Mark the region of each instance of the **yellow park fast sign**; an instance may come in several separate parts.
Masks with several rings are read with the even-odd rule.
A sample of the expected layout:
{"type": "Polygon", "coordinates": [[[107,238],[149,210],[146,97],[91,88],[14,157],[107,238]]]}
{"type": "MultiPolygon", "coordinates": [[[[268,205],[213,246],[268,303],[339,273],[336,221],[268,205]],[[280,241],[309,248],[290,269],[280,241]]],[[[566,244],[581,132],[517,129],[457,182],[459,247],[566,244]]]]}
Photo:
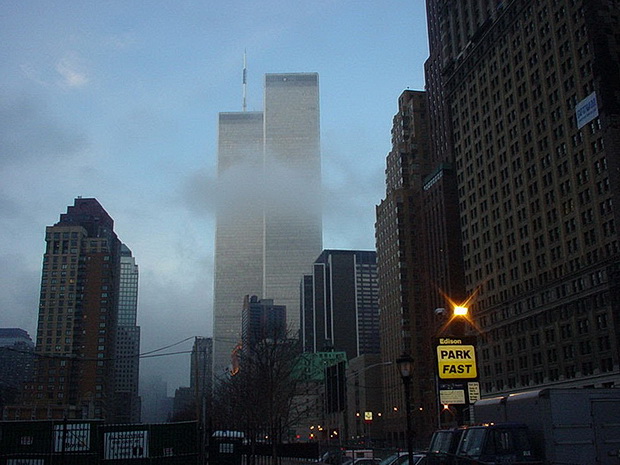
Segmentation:
{"type": "Polygon", "coordinates": [[[463,344],[462,339],[444,338],[440,338],[437,347],[438,372],[441,379],[473,379],[477,378],[476,362],[475,355],[475,348],[473,344],[463,344]]]}

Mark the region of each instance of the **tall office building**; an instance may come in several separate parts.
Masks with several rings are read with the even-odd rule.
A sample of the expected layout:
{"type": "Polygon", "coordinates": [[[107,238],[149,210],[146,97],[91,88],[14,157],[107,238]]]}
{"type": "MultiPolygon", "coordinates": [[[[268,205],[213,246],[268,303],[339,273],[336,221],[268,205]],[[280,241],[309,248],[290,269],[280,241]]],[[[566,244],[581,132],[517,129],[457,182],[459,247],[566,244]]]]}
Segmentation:
{"type": "MultiPolygon", "coordinates": [[[[435,248],[441,248],[442,257],[448,256],[449,250],[445,242],[444,232],[440,227],[427,236],[428,225],[437,215],[443,218],[441,209],[429,208],[430,215],[426,215],[425,180],[430,172],[427,97],[425,92],[405,90],[398,99],[398,113],[394,116],[392,131],[392,148],[386,159],[386,195],[376,209],[375,233],[376,237],[382,360],[385,364],[383,371],[383,403],[385,410],[382,420],[387,439],[393,444],[405,445],[405,400],[399,373],[392,364],[404,353],[415,359],[411,399],[416,430],[416,446],[422,447],[436,425],[437,411],[434,380],[432,341],[437,329],[431,307],[431,295],[437,293],[439,284],[432,276],[433,271],[426,265],[435,248]]],[[[443,180],[435,175],[430,178],[441,185],[443,180]]]]}
{"type": "Polygon", "coordinates": [[[372,251],[334,250],[326,250],[314,261],[312,274],[304,275],[301,288],[301,324],[300,333],[304,352],[321,352],[331,350],[346,353],[349,360],[363,354],[379,354],[379,312],[376,253],[372,251]]]}
{"type": "Polygon", "coordinates": [[[210,414],[212,394],[212,387],[213,375],[212,371],[213,365],[213,342],[212,338],[202,337],[196,337],[192,348],[190,370],[190,389],[196,401],[196,405],[198,414],[199,421],[205,421],[210,414]]]}
{"type": "Polygon", "coordinates": [[[620,247],[618,225],[620,214],[620,48],[617,33],[620,28],[620,6],[614,1],[557,0],[471,1],[427,0],[430,56],[426,66],[434,165],[449,161],[455,173],[466,292],[479,292],[470,312],[480,331],[478,351],[482,393],[488,395],[545,387],[614,386],[620,385],[620,247]]]}
{"type": "Polygon", "coordinates": [[[242,348],[251,352],[252,348],[261,342],[267,340],[272,340],[276,341],[284,339],[288,337],[287,332],[286,307],[281,305],[274,304],[273,299],[260,299],[256,296],[245,296],[244,300],[242,316],[242,348]]]}
{"type": "Polygon", "coordinates": [[[231,352],[240,340],[242,307],[244,295],[261,295],[287,307],[287,320],[292,327],[298,327],[299,309],[299,276],[308,271],[322,248],[322,235],[318,76],[315,72],[314,73],[270,74],[265,75],[263,112],[220,113],[219,120],[218,162],[219,198],[215,245],[214,319],[214,376],[219,378],[230,364],[231,352]]]}
{"type": "Polygon", "coordinates": [[[29,381],[32,375],[34,360],[34,344],[28,332],[19,328],[0,328],[0,410],[7,404],[13,403],[24,382],[29,381]]]}
{"type": "Polygon", "coordinates": [[[131,251],[125,244],[121,244],[119,296],[118,301],[118,320],[116,344],[115,370],[116,374],[115,398],[116,421],[124,423],[136,423],[140,421],[141,415],[141,408],[139,394],[140,328],[137,324],[137,311],[139,270],[131,251]]]}
{"type": "Polygon", "coordinates": [[[46,227],[46,248],[43,259],[34,379],[26,385],[23,402],[8,409],[8,419],[71,418],[99,418],[114,422],[114,392],[116,384],[114,360],[116,351],[116,335],[120,282],[121,243],[113,229],[114,221],[95,198],[77,198],[55,225],[46,227]]]}

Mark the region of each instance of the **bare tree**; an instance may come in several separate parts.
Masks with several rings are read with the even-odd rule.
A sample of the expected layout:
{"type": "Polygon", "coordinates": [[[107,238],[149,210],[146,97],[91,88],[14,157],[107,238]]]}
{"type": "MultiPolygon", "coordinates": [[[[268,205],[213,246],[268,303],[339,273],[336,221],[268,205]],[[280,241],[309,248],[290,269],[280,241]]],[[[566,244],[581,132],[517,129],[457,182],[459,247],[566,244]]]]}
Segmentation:
{"type": "Polygon", "coordinates": [[[296,375],[296,368],[299,361],[300,349],[299,340],[287,337],[277,337],[272,339],[265,339],[250,347],[243,347],[240,353],[239,370],[235,375],[220,383],[217,389],[213,415],[217,425],[222,428],[244,431],[249,444],[253,446],[258,442],[268,441],[272,446],[272,457],[277,457],[276,445],[287,439],[287,432],[303,415],[304,405],[294,402],[298,389],[299,380],[296,375]]]}

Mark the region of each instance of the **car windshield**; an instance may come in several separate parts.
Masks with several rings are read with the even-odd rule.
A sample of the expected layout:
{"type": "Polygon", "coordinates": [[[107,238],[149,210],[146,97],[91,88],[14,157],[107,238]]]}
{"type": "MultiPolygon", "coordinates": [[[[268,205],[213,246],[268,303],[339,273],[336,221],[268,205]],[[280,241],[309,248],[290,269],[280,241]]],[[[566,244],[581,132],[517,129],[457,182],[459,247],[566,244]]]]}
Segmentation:
{"type": "Polygon", "coordinates": [[[388,465],[393,463],[399,456],[399,454],[397,453],[391,455],[379,462],[379,465],[388,465]]]}
{"type": "Polygon", "coordinates": [[[442,453],[440,452],[446,453],[450,451],[450,447],[452,440],[453,433],[449,431],[438,431],[433,435],[429,449],[430,452],[442,453]]]}
{"type": "MultiPolygon", "coordinates": [[[[409,465],[409,460],[407,455],[404,455],[400,457],[393,463],[396,465],[409,465]]],[[[413,460],[412,465],[417,465],[423,463],[423,459],[425,458],[425,455],[418,454],[414,454],[412,458],[413,458],[413,460]]]]}
{"type": "Polygon", "coordinates": [[[486,433],[485,428],[473,428],[466,431],[463,436],[459,445],[459,454],[462,455],[473,457],[479,456],[481,454],[486,433]]]}

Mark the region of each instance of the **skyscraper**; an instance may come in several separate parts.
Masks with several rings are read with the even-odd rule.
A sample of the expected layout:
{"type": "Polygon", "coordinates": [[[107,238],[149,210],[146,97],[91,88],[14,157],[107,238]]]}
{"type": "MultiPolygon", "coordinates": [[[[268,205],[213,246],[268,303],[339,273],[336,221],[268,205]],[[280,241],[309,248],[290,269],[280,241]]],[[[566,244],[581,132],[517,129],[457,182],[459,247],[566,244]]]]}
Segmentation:
{"type": "Polygon", "coordinates": [[[43,260],[34,378],[26,387],[23,403],[10,408],[9,418],[99,418],[114,422],[114,393],[116,382],[114,361],[116,350],[120,280],[121,243],[113,229],[114,221],[95,198],[77,198],[55,225],[46,227],[46,248],[43,260]]]}
{"type": "Polygon", "coordinates": [[[372,251],[338,250],[326,250],[314,261],[312,274],[304,276],[302,284],[301,335],[304,352],[317,352],[331,350],[346,352],[349,360],[363,354],[379,354],[379,312],[376,253],[372,251]]]}
{"type": "Polygon", "coordinates": [[[266,340],[278,341],[287,337],[286,318],[286,307],[274,303],[273,299],[258,299],[257,296],[245,296],[244,300],[242,318],[242,345],[243,349],[251,353],[253,347],[266,340]]]}
{"type": "Polygon", "coordinates": [[[321,167],[320,152],[319,107],[318,75],[314,73],[270,74],[265,76],[264,140],[265,173],[271,184],[264,208],[264,271],[263,298],[271,298],[280,305],[287,306],[288,322],[295,327],[299,327],[299,279],[302,273],[309,271],[314,260],[322,249],[321,167]]]}
{"type": "Polygon", "coordinates": [[[34,359],[34,344],[28,332],[19,328],[0,328],[0,410],[7,404],[13,403],[24,382],[29,381],[32,375],[34,359]]]}
{"type": "Polygon", "coordinates": [[[115,395],[116,421],[134,423],[140,421],[141,409],[139,394],[140,328],[137,323],[138,282],[139,270],[131,251],[125,244],[121,244],[119,302],[115,365],[116,378],[115,395]]]}
{"type": "Polygon", "coordinates": [[[214,377],[219,377],[230,363],[230,354],[240,340],[243,297],[249,294],[271,299],[288,309],[287,321],[294,327],[299,327],[299,276],[308,271],[322,248],[322,236],[318,77],[316,73],[291,73],[265,75],[264,111],[258,112],[220,113],[219,120],[218,165],[219,196],[215,245],[214,323],[214,377]]]}
{"type": "Polygon", "coordinates": [[[213,372],[212,374],[213,362],[212,356],[213,350],[213,342],[212,338],[202,337],[196,337],[192,348],[190,370],[190,389],[194,396],[197,408],[198,416],[199,420],[204,421],[204,417],[210,413],[211,409],[212,390],[213,372]]]}
{"type": "MultiPolygon", "coordinates": [[[[383,418],[385,433],[390,442],[404,446],[405,410],[389,408],[406,404],[398,370],[391,364],[404,353],[409,354],[416,362],[413,367],[412,400],[417,446],[422,446],[435,426],[436,404],[434,381],[432,342],[435,330],[429,294],[437,293],[438,282],[431,278],[433,271],[426,265],[434,249],[442,250],[442,259],[450,255],[444,243],[444,232],[442,228],[434,229],[430,237],[443,246],[432,246],[427,234],[428,224],[438,215],[443,221],[443,208],[430,208],[431,215],[426,215],[425,188],[430,182],[424,182],[429,173],[429,134],[427,120],[427,96],[425,92],[405,90],[398,99],[398,113],[393,117],[392,148],[386,159],[386,196],[377,207],[375,229],[377,253],[382,360],[385,364],[383,371],[383,403],[386,407],[383,418]]],[[[443,171],[430,177],[434,190],[444,191],[443,171]]],[[[451,271],[441,268],[446,275],[451,271]]]]}
{"type": "MultiPolygon", "coordinates": [[[[620,11],[617,2],[573,0],[457,1],[427,0],[430,53],[426,68],[435,167],[447,160],[454,168],[460,216],[458,232],[462,241],[464,282],[468,293],[478,293],[470,312],[480,331],[478,351],[482,393],[488,395],[549,386],[619,386],[620,362],[618,330],[620,310],[620,245],[618,229],[620,197],[620,46],[616,34],[620,27],[620,11]]],[[[446,220],[447,229],[455,225],[446,220]]]]}

